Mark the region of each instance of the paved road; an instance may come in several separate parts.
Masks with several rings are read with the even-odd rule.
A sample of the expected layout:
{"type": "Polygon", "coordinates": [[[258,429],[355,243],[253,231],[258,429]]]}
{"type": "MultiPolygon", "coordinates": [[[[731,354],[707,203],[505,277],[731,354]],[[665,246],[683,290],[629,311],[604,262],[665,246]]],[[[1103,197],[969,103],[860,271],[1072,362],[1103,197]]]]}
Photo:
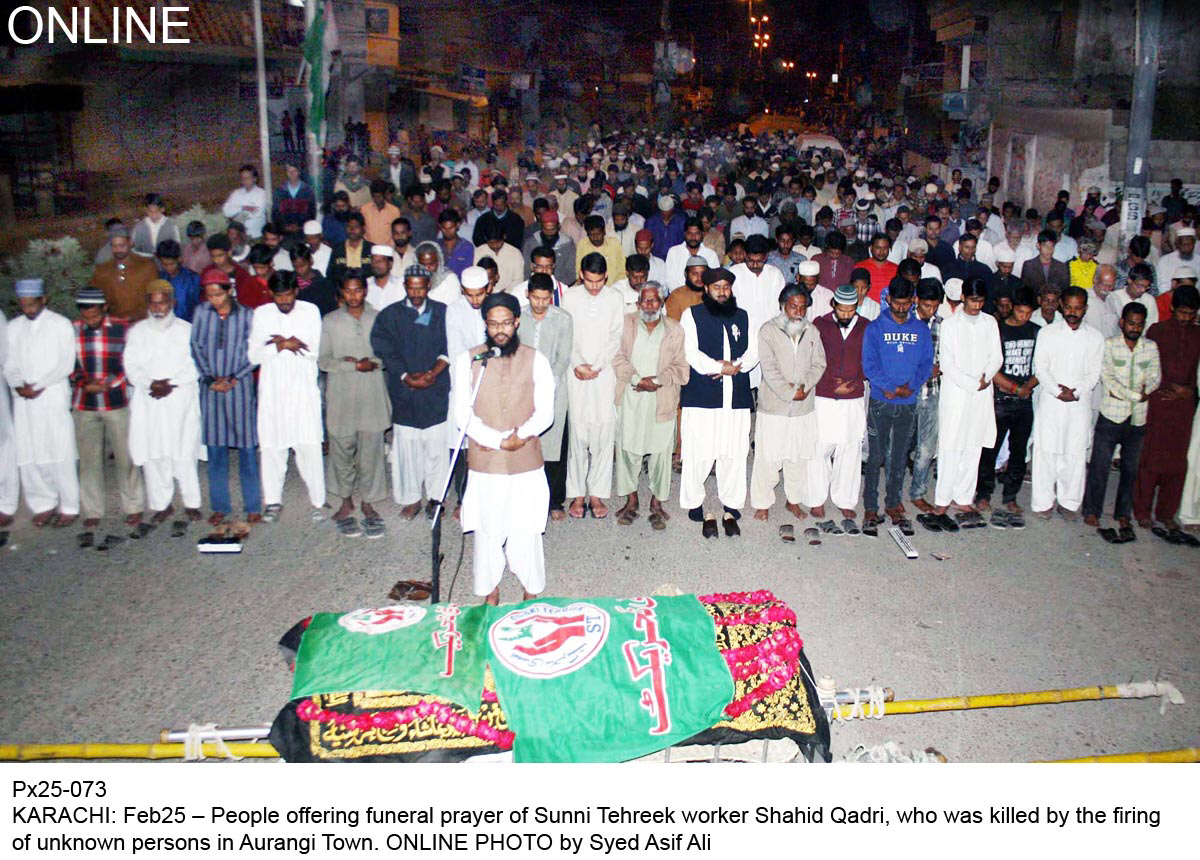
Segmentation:
{"type": "MultiPolygon", "coordinates": [[[[780,508],[767,525],[744,518],[742,538],[704,541],[673,503],[668,531],[655,533],[642,517],[628,528],[609,520],[551,524],[545,542],[551,594],[634,596],[671,583],[690,593],[769,587],[794,607],[814,670],[845,685],[880,683],[894,688],[899,699],[1056,688],[1154,678],[1174,681],[1189,701],[1159,716],[1157,701],[1120,701],[888,718],[833,727],[836,755],[858,744],[897,740],[915,748],[934,745],[953,760],[1018,761],[1200,745],[1200,553],[1139,533],[1138,543],[1113,548],[1080,524],[1032,522],[1020,533],[981,529],[955,536],[918,533],[919,560],[907,562],[886,536],[829,538],[818,548],[779,541],[780,508]]],[[[23,514],[0,558],[0,633],[5,658],[0,664],[0,742],[151,741],[162,727],[201,722],[237,724],[269,721],[286,699],[291,681],[275,647],[281,633],[308,613],[383,604],[394,581],[427,575],[429,536],[425,521],[401,523],[392,504],[384,505],[390,533],[381,541],[339,539],[328,522],[312,525],[299,487],[291,481],[282,522],[256,530],[241,557],[201,557],[193,549],[198,527],[185,539],[171,539],[166,528],[106,553],[76,549],[75,532],[35,531],[23,514]]],[[[471,537],[452,597],[470,601],[471,537]]],[[[444,538],[447,577],[458,559],[461,532],[451,523],[444,538]]],[[[503,598],[520,597],[509,578],[503,598]]]]}

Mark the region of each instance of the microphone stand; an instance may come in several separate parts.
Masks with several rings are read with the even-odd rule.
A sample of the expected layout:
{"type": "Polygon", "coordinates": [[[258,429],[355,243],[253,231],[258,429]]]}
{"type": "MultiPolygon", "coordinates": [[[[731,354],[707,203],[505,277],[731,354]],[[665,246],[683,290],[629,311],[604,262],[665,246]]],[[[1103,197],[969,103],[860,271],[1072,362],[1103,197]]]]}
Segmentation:
{"type": "MultiPolygon", "coordinates": [[[[460,428],[445,482],[435,506],[431,529],[432,533],[431,554],[431,605],[440,602],[440,572],[442,557],[440,552],[441,534],[441,522],[446,499],[467,433],[467,422],[460,428]]],[[[471,389],[470,400],[470,408],[472,412],[485,374],[488,361],[494,356],[488,351],[483,358],[473,360],[472,366],[476,360],[481,363],[480,373],[471,389]]]]}

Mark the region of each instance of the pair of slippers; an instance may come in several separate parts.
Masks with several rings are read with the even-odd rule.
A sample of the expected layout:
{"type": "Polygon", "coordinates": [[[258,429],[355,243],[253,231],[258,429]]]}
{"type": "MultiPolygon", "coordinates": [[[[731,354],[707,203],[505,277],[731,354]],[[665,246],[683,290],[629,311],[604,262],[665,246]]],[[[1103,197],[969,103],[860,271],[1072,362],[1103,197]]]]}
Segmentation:
{"type": "Polygon", "coordinates": [[[1097,528],[1097,532],[1106,543],[1113,544],[1121,544],[1136,541],[1136,535],[1132,527],[1126,526],[1115,529],[1110,527],[1104,528],[1097,528]]]}
{"type": "Polygon", "coordinates": [[[1200,547],[1200,539],[1189,533],[1177,528],[1169,528],[1159,525],[1155,525],[1151,530],[1154,535],[1164,540],[1173,545],[1185,545],[1193,548],[1200,547]]]}
{"type": "Polygon", "coordinates": [[[960,528],[960,524],[953,518],[944,513],[943,514],[929,513],[924,513],[917,516],[917,521],[927,530],[933,532],[958,532],[960,528]]]}
{"type": "MultiPolygon", "coordinates": [[[[779,527],[779,533],[780,537],[784,542],[791,543],[796,542],[795,529],[794,524],[784,524],[779,527]]],[[[820,537],[820,533],[818,529],[814,527],[809,527],[804,530],[803,535],[810,546],[820,546],[822,542],[820,537]]]]}
{"type": "Polygon", "coordinates": [[[396,583],[390,591],[388,597],[393,600],[419,601],[429,599],[431,595],[431,584],[428,582],[412,580],[404,580],[396,583]]]}
{"type": "Polygon", "coordinates": [[[1001,530],[1010,529],[1019,530],[1025,528],[1025,522],[1023,514],[997,509],[992,511],[990,521],[990,527],[1001,530]]]}
{"type": "Polygon", "coordinates": [[[846,535],[855,536],[862,534],[856,523],[852,518],[845,518],[841,520],[840,525],[832,519],[823,521],[817,523],[816,527],[821,533],[832,536],[842,536],[846,535]]]}
{"type": "Polygon", "coordinates": [[[385,534],[385,526],[382,517],[362,517],[361,526],[355,517],[348,516],[335,521],[335,525],[339,535],[349,538],[364,536],[369,539],[379,539],[385,534]]]}
{"type": "Polygon", "coordinates": [[[98,551],[107,551],[113,547],[119,545],[124,542],[124,538],[114,535],[107,535],[101,540],[97,542],[95,533],[90,531],[85,531],[78,534],[77,539],[77,544],[80,549],[90,549],[94,548],[98,551]]]}

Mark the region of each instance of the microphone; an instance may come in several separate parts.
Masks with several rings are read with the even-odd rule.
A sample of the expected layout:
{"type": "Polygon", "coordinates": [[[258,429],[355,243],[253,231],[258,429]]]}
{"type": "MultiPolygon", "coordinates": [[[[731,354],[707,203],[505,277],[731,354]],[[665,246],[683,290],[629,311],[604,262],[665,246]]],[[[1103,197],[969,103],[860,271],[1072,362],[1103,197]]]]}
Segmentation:
{"type": "Polygon", "coordinates": [[[499,347],[493,347],[473,357],[472,362],[483,362],[485,363],[492,358],[497,358],[501,356],[501,351],[499,347]]]}

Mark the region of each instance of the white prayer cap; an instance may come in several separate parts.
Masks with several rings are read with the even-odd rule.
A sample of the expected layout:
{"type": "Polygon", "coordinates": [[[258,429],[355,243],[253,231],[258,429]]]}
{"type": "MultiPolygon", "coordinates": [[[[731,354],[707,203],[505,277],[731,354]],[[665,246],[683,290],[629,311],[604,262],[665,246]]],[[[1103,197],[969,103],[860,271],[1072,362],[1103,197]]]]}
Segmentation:
{"type": "Polygon", "coordinates": [[[390,258],[394,258],[395,252],[391,246],[376,244],[371,247],[371,256],[378,256],[390,258]]]}
{"type": "Polygon", "coordinates": [[[555,174],[554,179],[557,180],[568,180],[569,178],[568,174],[561,173],[559,174],[555,174]]]}
{"type": "Polygon", "coordinates": [[[439,145],[434,144],[430,149],[431,154],[445,155],[445,150],[439,145]]]}
{"type": "Polygon", "coordinates": [[[1015,263],[1015,253],[1007,243],[1002,242],[994,247],[994,261],[997,263],[1015,263]]]}
{"type": "Polygon", "coordinates": [[[669,195],[664,194],[659,196],[658,201],[658,208],[662,211],[668,211],[673,210],[675,206],[675,199],[669,195]]]}
{"type": "Polygon", "coordinates": [[[918,252],[928,253],[928,244],[926,240],[918,238],[911,241],[908,246],[909,253],[918,252]]]}
{"type": "Polygon", "coordinates": [[[954,301],[961,301],[962,297],[962,291],[963,283],[962,279],[956,278],[950,278],[945,281],[943,286],[947,299],[954,301]]]}
{"type": "Polygon", "coordinates": [[[320,222],[314,219],[306,221],[303,226],[303,231],[304,235],[321,235],[323,232],[323,228],[320,222]]]}
{"type": "Polygon", "coordinates": [[[1165,214],[1166,211],[1165,208],[1159,205],[1151,205],[1147,207],[1147,214],[1150,216],[1165,214]]]}
{"type": "Polygon", "coordinates": [[[925,187],[925,193],[928,195],[935,195],[938,191],[938,186],[934,183],[930,182],[925,187]]]}
{"type": "Polygon", "coordinates": [[[1186,279],[1197,280],[1197,275],[1196,270],[1189,266],[1181,266],[1177,268],[1172,276],[1172,280],[1182,280],[1186,279]]]}
{"type": "Polygon", "coordinates": [[[808,260],[800,264],[798,268],[798,275],[806,277],[819,276],[820,272],[820,266],[816,261],[808,260]]]}
{"type": "Polygon", "coordinates": [[[480,266],[471,266],[463,270],[461,278],[461,284],[462,288],[471,290],[480,289],[488,285],[489,279],[487,270],[480,266]]]}
{"type": "Polygon", "coordinates": [[[388,155],[397,155],[401,154],[401,149],[397,144],[393,144],[388,147],[387,152],[388,155]]]}
{"type": "Polygon", "coordinates": [[[1181,238],[1190,237],[1195,238],[1197,234],[1195,229],[1191,227],[1181,227],[1176,230],[1176,238],[1181,238]]]}
{"type": "Polygon", "coordinates": [[[35,298],[44,296],[44,283],[43,279],[37,278],[18,279],[14,285],[15,293],[18,298],[35,298]]]}
{"type": "Polygon", "coordinates": [[[864,178],[868,175],[864,169],[859,169],[855,171],[855,178],[864,178]]]}

